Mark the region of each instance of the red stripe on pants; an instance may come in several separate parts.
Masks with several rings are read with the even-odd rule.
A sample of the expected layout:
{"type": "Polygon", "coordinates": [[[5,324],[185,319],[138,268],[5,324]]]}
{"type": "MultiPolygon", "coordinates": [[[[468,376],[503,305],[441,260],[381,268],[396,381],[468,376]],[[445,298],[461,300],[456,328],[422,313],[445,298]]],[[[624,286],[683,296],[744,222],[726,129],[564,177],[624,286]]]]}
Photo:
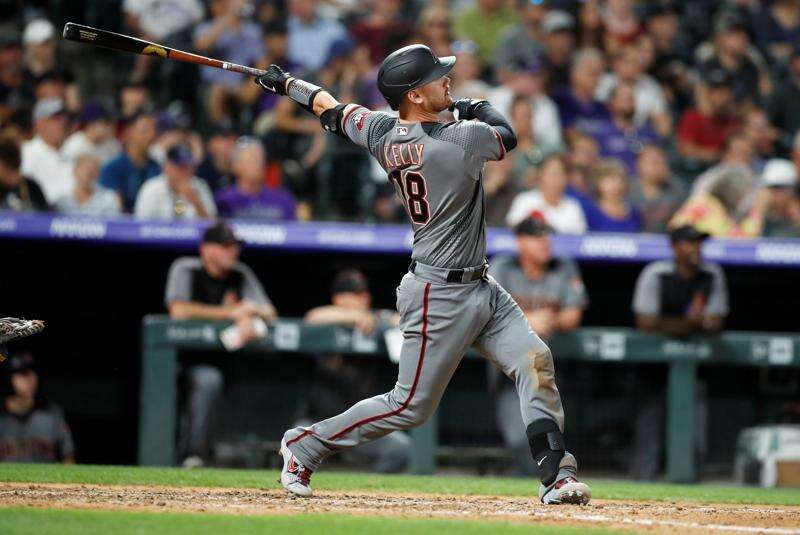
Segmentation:
{"type": "MultiPolygon", "coordinates": [[[[422,339],[419,357],[414,379],[407,399],[395,410],[359,421],[332,436],[327,440],[335,440],[355,429],[368,423],[385,418],[395,416],[408,408],[417,388],[423,365],[427,342],[428,310],[428,300],[431,283],[426,283],[424,291],[423,304],[422,331],[422,339]]],[[[293,439],[287,442],[287,446],[312,433],[310,429],[305,431],[293,439]]]]}

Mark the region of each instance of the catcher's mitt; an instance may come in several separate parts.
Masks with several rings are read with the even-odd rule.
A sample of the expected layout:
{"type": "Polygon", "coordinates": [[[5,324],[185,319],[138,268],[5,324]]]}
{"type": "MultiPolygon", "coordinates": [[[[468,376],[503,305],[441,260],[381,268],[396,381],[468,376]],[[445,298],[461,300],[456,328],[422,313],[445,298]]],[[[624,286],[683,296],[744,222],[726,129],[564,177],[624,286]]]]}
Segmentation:
{"type": "Polygon", "coordinates": [[[44,321],[38,320],[29,320],[10,317],[0,318],[0,344],[19,338],[26,337],[37,333],[43,330],[45,326],[44,321]]]}

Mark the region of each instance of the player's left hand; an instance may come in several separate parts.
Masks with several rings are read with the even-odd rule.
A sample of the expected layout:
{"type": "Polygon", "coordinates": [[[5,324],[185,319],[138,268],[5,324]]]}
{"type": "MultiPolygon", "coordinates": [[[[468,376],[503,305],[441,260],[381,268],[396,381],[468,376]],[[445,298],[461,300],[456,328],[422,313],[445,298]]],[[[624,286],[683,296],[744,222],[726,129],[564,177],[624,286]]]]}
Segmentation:
{"type": "Polygon", "coordinates": [[[475,118],[475,111],[482,106],[488,104],[488,101],[481,99],[476,99],[464,98],[453,102],[449,108],[450,112],[457,112],[456,118],[459,120],[470,120],[475,118]]]}
{"type": "Polygon", "coordinates": [[[286,83],[291,78],[290,74],[277,65],[271,64],[267,69],[266,73],[255,78],[255,82],[263,88],[274,92],[280,95],[286,95],[286,83]]]}

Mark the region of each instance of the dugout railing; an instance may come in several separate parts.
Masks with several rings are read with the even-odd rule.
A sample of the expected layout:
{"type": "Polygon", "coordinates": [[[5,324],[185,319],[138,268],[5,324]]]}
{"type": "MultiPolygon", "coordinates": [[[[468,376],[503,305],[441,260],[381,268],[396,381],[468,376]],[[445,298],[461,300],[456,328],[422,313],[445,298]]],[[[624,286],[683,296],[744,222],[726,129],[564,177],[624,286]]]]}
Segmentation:
{"type": "MultiPolygon", "coordinates": [[[[730,331],[714,336],[701,336],[679,339],[641,333],[628,328],[582,328],[567,334],[559,334],[549,342],[557,359],[603,362],[638,363],[666,363],[668,367],[666,435],[667,479],[673,482],[693,482],[697,479],[695,457],[695,406],[697,365],[782,366],[800,366],[800,335],[791,333],[767,333],[730,331]]],[[[219,340],[219,332],[230,324],[222,322],[174,321],[161,314],[143,318],[138,453],[139,465],[172,465],[175,460],[175,435],[177,412],[177,363],[179,350],[225,350],[219,340]]],[[[343,327],[306,325],[301,320],[281,318],[269,326],[269,336],[250,344],[245,350],[266,356],[291,353],[317,354],[332,353],[389,358],[381,330],[367,337],[357,330],[343,327]]],[[[410,469],[413,474],[429,474],[434,472],[437,444],[437,422],[435,414],[426,424],[411,431],[414,444],[410,469]]]]}

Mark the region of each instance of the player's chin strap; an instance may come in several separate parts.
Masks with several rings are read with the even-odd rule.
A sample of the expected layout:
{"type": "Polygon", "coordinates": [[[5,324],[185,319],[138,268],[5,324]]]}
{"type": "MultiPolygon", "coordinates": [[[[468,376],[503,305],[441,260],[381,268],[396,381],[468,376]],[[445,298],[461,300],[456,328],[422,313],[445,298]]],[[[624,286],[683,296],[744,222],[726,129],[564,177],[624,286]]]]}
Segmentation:
{"type": "Polygon", "coordinates": [[[566,449],[563,436],[554,420],[545,418],[536,420],[527,427],[526,431],[532,455],[539,469],[541,482],[546,486],[552,484],[558,474],[560,465],[566,449]]]}

